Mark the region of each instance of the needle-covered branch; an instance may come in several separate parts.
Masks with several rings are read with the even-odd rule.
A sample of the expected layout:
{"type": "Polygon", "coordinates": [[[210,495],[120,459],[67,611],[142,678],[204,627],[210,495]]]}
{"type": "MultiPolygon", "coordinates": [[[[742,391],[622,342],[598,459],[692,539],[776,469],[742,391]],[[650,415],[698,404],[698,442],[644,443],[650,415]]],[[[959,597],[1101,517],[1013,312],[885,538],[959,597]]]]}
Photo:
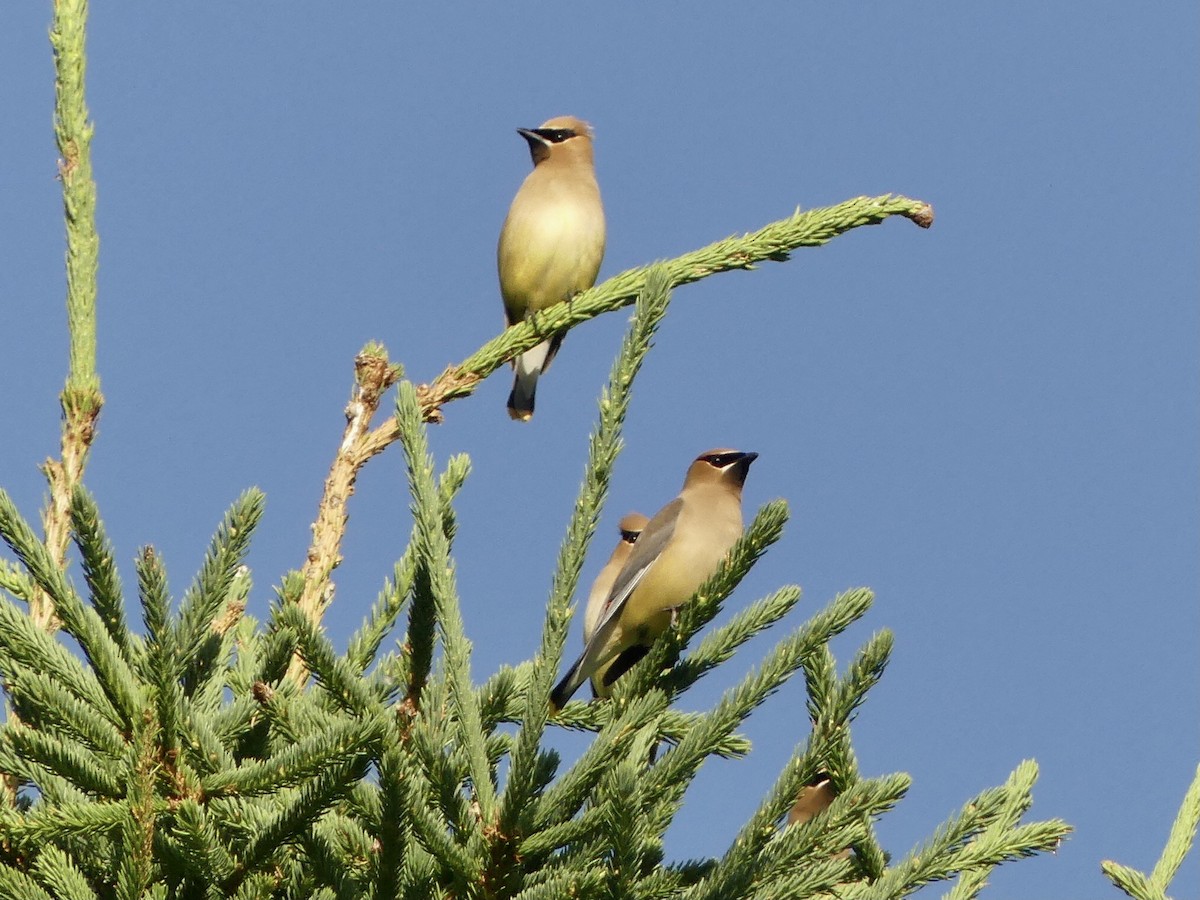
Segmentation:
{"type": "MultiPolygon", "coordinates": [[[[60,0],[54,4],[54,20],[50,35],[55,67],[55,135],[60,156],[59,169],[66,225],[67,306],[70,347],[68,378],[60,399],[63,415],[60,460],[47,460],[42,466],[50,488],[49,501],[43,515],[46,545],[52,557],[63,566],[70,537],[70,506],[74,488],[81,481],[103,401],[96,369],[96,312],[98,241],[95,220],[96,187],[92,173],[90,146],[93,133],[85,98],[87,0],[60,0]]],[[[53,601],[44,591],[37,591],[30,601],[30,614],[41,627],[56,628],[53,601]]]]}
{"type": "MultiPolygon", "coordinates": [[[[570,303],[560,303],[539,312],[536,318],[512,326],[457,365],[449,367],[430,385],[423,386],[420,395],[423,416],[429,421],[440,421],[442,404],[471,394],[478,383],[506,362],[539,343],[546,335],[564,331],[594,317],[633,304],[646,286],[648,275],[654,268],[663,270],[669,290],[726,271],[752,269],[759,261],[786,261],[795,248],[819,246],[847,231],[861,226],[878,224],[895,215],[907,218],[926,229],[933,224],[933,210],[929,204],[897,195],[884,195],[877,197],[858,197],[830,207],[799,212],[748,234],[726,238],[676,258],[627,270],[575,296],[570,303]]],[[[395,438],[395,421],[384,422],[372,432],[371,452],[378,452],[395,438]]]]}
{"type": "Polygon", "coordinates": [[[607,496],[612,472],[622,446],[622,426],[630,401],[633,383],[650,348],[654,336],[668,308],[671,295],[663,269],[652,270],[638,300],[636,310],[599,401],[599,418],[589,440],[589,455],[581,487],[561,547],[554,576],[540,646],[530,673],[522,724],[513,752],[510,776],[503,797],[501,825],[507,831],[515,830],[523,812],[530,809],[533,789],[532,770],[549,711],[545,700],[558,668],[570,620],[570,600],[575,591],[584,560],[607,496]]]}
{"type": "Polygon", "coordinates": [[[1192,782],[1186,793],[1161,856],[1149,877],[1141,872],[1111,860],[1101,862],[1101,869],[1114,885],[1136,900],[1168,900],[1166,892],[1188,852],[1190,852],[1200,826],[1200,766],[1198,766],[1192,782]]]}
{"type": "MultiPolygon", "coordinates": [[[[761,261],[785,261],[796,248],[821,245],[847,231],[900,215],[927,229],[934,220],[930,204],[897,195],[875,197],[860,197],[829,207],[800,212],[745,235],[730,237],[673,259],[628,270],[574,297],[569,303],[556,304],[531,319],[508,328],[458,364],[450,366],[431,383],[418,386],[419,411],[423,422],[441,422],[444,403],[471,395],[479,383],[506,362],[539,343],[545,335],[565,331],[589,319],[633,304],[646,290],[655,271],[664,291],[726,271],[751,269],[761,261]]],[[[370,423],[379,406],[380,394],[400,377],[399,367],[388,364],[383,348],[371,344],[357,357],[355,395],[347,409],[347,426],[324,487],[303,572],[304,585],[299,606],[317,622],[332,599],[332,572],[341,561],[340,550],[347,520],[347,506],[360,468],[400,437],[395,415],[371,430],[370,423]]],[[[293,661],[289,674],[298,684],[305,676],[300,660],[293,661]]]]}

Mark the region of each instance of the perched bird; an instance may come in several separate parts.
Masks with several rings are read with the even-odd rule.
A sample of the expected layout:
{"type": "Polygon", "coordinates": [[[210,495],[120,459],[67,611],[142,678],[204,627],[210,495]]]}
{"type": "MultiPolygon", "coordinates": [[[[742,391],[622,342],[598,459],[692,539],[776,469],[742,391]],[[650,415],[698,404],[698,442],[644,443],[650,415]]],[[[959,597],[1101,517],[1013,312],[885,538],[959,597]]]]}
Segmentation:
{"type": "MultiPolygon", "coordinates": [[[[650,519],[634,511],[620,520],[619,527],[620,538],[610,558],[597,577],[591,588],[584,614],[583,629],[583,639],[586,647],[607,605],[613,583],[628,559],[636,541],[650,519]]],[[[598,694],[598,685],[602,683],[603,672],[599,671],[592,676],[593,694],[598,694]]]]}
{"type": "Polygon", "coordinates": [[[666,629],[675,610],[690,599],[703,582],[714,573],[742,532],[741,491],[750,466],[758,454],[718,448],[700,455],[689,467],[681,493],[657,513],[644,528],[612,586],[605,607],[586,644],[584,652],[551,693],[552,710],[560,709],[586,680],[600,674],[596,688],[599,696],[607,696],[614,681],[647,653],[654,640],[666,629]]]}
{"type": "MultiPolygon", "coordinates": [[[[606,237],[604,213],[594,171],[592,133],[588,123],[573,117],[556,117],[533,129],[516,129],[528,142],[534,166],[515,196],[500,233],[497,252],[499,281],[509,327],[594,285],[604,253],[606,237]]],[[[533,417],[537,378],[549,366],[564,336],[556,334],[514,359],[515,383],[508,399],[509,417],[526,422],[533,417]]]]}
{"type": "Polygon", "coordinates": [[[788,824],[802,824],[810,820],[830,806],[835,798],[836,794],[828,773],[821,772],[809,781],[799,792],[795,803],[788,815],[788,824]]]}
{"type": "MultiPolygon", "coordinates": [[[[789,825],[795,824],[801,825],[809,821],[829,807],[833,802],[837,794],[828,773],[821,772],[811,779],[799,792],[795,803],[788,814],[787,821],[789,825]]],[[[847,847],[832,855],[832,859],[848,859],[853,851],[847,847]]]]}
{"type": "Polygon", "coordinates": [[[583,638],[585,646],[590,639],[606,605],[611,589],[616,577],[628,559],[636,541],[649,520],[646,516],[633,511],[622,518],[618,525],[620,538],[609,559],[592,585],[585,610],[583,625],[583,638]]]}

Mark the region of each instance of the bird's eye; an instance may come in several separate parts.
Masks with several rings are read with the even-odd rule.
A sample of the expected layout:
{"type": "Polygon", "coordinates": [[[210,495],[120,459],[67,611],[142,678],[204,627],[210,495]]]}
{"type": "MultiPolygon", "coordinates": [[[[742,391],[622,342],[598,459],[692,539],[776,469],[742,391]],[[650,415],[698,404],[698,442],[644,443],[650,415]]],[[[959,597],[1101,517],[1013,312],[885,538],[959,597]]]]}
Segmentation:
{"type": "Polygon", "coordinates": [[[544,138],[552,143],[560,143],[572,137],[576,136],[576,132],[570,129],[538,129],[537,133],[544,138]]]}
{"type": "Polygon", "coordinates": [[[621,536],[622,540],[629,543],[634,543],[637,539],[640,533],[641,532],[633,531],[621,530],[621,536]]]}
{"type": "Polygon", "coordinates": [[[715,454],[705,457],[706,461],[717,468],[722,468],[738,459],[741,454],[735,453],[725,453],[723,454],[715,454]]]}

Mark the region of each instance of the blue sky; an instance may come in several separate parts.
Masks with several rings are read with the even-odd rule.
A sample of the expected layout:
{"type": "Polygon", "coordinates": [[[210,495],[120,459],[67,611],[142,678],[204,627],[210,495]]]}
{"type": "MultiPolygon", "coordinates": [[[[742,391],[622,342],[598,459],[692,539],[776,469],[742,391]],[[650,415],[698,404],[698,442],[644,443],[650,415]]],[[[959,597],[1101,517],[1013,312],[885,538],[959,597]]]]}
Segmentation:
{"type": "MultiPolygon", "coordinates": [[[[378,338],[419,382],[465,356],[502,326],[493,255],[500,222],[530,163],[516,129],[567,112],[592,121],[610,234],[601,277],[859,194],[901,193],[933,203],[938,221],[928,233],[898,219],[749,273],[733,273],[680,289],[636,390],[613,493],[585,580],[597,571],[626,510],[652,512],[675,495],[688,461],[715,444],[759,451],[745,491],[748,512],[775,496],[789,500],[793,517],[785,536],[729,601],[732,609],[793,581],[806,592],[790,626],[847,587],[872,586],[876,608],[834,648],[843,661],[877,628],[896,632],[894,661],[855,722],[856,747],[864,773],[911,772],[911,795],[878,826],[886,848],[898,856],[1026,757],[1042,765],[1031,818],[1064,817],[1077,831],[1056,855],[1001,867],[989,896],[1087,897],[1112,892],[1097,867],[1107,857],[1147,870],[1156,858],[1200,754],[1200,541],[1197,199],[1200,176],[1195,4],[1050,6],[764,4],[736,18],[718,4],[594,10],[572,5],[243,4],[98,4],[92,14],[88,72],[101,240],[99,369],[107,401],[86,480],[100,502],[129,585],[136,548],[152,542],[164,556],[177,594],[186,587],[225,508],[248,485],[265,489],[269,506],[252,554],[252,612],[262,613],[282,573],[301,564],[321,485],[340,435],[355,351],[378,338]]],[[[628,316],[619,312],[576,329],[540,389],[537,418],[525,427],[506,418],[507,372],[497,373],[431,433],[436,454],[469,453],[475,470],[459,502],[458,575],[477,679],[535,650],[556,551],[576,493],[596,401],[628,316]]],[[[45,490],[35,465],[57,449],[57,395],[66,372],[62,225],[51,122],[50,4],[8,4],[0,14],[0,319],[4,341],[0,482],[34,518],[45,490]]],[[[668,842],[672,858],[720,854],[807,729],[801,682],[774,696],[750,722],[751,758],[706,765],[668,842]]],[[[340,644],[361,619],[409,533],[401,457],[394,447],[360,478],[328,629],[340,644]]],[[[708,703],[767,651],[766,637],[750,645],[689,702],[708,703]]],[[[1194,853],[1172,893],[1200,896],[1200,866],[1194,853]]]]}

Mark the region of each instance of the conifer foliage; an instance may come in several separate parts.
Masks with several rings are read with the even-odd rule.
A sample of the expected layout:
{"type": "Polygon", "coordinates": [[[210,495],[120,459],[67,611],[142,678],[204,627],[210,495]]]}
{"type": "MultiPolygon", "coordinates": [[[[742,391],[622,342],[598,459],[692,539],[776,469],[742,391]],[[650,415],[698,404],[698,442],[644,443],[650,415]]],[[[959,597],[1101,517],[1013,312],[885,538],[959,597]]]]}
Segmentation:
{"type": "Polygon", "coordinates": [[[786,586],[718,619],[723,601],[782,532],[789,511],[782,500],[762,506],[726,561],[608,701],[571,703],[551,719],[547,699],[562,658],[582,563],[604,505],[635,378],[676,285],[826,241],[847,229],[900,214],[928,226],[929,207],[902,197],[863,198],[805,213],[662,264],[624,273],[548,314],[538,327],[560,329],[636,301],[633,318],[600,403],[581,486],[551,582],[540,646],[534,659],[476,682],[454,576],[455,498],[470,473],[467,457],[432,460],[425,429],[486,375],[541,338],[530,325],[517,325],[429,385],[414,386],[375,344],[357,360],[355,391],[303,570],[285,575],[263,622],[245,612],[255,586],[244,561],[265,501],[255,489],[238,498],[219,525],[201,567],[183,596],[172,597],[162,562],[151,546],[136,554],[134,587],[126,587],[83,472],[103,400],[94,367],[95,237],[88,120],[83,98],[85,1],[59,0],[53,33],[68,247],[71,366],[65,390],[62,458],[46,465],[51,497],[41,535],[0,490],[0,535],[12,554],[0,564],[0,676],[8,707],[0,738],[0,898],[322,898],[711,898],[902,897],[930,882],[959,876],[952,897],[974,897],[996,864],[1056,847],[1069,829],[1057,820],[1022,825],[1037,767],[1023,762],[1005,784],[976,796],[909,855],[893,861],[876,840],[873,822],[902,799],[910,781],[902,773],[868,778],[858,771],[849,723],[887,667],[893,636],[876,632],[840,672],[828,642],[857,624],[873,603],[868,589],[848,590],[799,623],[799,587],[786,586]],[[738,727],[791,677],[803,678],[808,700],[791,759],[720,859],[668,860],[662,842],[703,762],[713,756],[743,759],[751,746],[738,727]],[[363,624],[340,653],[323,631],[349,490],[360,467],[392,442],[400,445],[406,462],[413,526],[406,548],[363,624]],[[739,669],[734,685],[709,710],[682,713],[678,699],[718,666],[739,669]],[[826,810],[787,823],[798,794],[820,777],[836,792],[826,810]],[[552,750],[554,729],[591,732],[591,744],[573,761],[552,750]],[[736,651],[768,628],[781,635],[765,657],[752,666],[736,651]],[[372,428],[372,418],[394,385],[395,415],[372,428]]]}
{"type": "Polygon", "coordinates": [[[73,491],[69,520],[84,584],[78,589],[4,493],[0,493],[0,532],[20,565],[12,572],[48,596],[62,629],[57,636],[39,627],[12,597],[0,600],[0,670],[14,714],[0,733],[0,767],[14,790],[0,816],[0,895],[18,897],[714,897],[901,896],[926,882],[968,872],[977,878],[1001,861],[1055,846],[1066,829],[1058,822],[1019,826],[1036,769],[1024,763],[1007,785],[979,796],[915,856],[889,868],[870,823],[904,796],[907,777],[861,778],[850,745],[849,721],[885,668],[893,641],[886,631],[871,637],[840,676],[827,645],[870,609],[870,591],[848,590],[790,632],[706,713],[681,713],[673,702],[751,637],[788,619],[801,594],[786,586],[714,626],[722,601],[783,529],[788,509],[778,500],[761,508],[727,562],[683,611],[678,624],[606,702],[573,702],[549,722],[547,699],[561,656],[582,559],[605,497],[633,379],[671,295],[662,269],[651,273],[604,396],[583,483],[553,581],[540,652],[532,661],[473,684],[450,552],[456,524],[452,501],[469,472],[466,458],[454,457],[435,475],[415,386],[402,380],[395,408],[412,501],[413,527],[408,547],[366,621],[340,654],[298,603],[304,584],[298,572],[284,579],[265,623],[244,613],[252,583],[243,561],[264,504],[256,490],[239,497],[218,528],[200,571],[178,603],[168,596],[162,563],[149,547],[138,555],[136,599],[125,594],[94,501],[82,486],[73,491]],[[797,672],[807,682],[809,734],[800,734],[793,758],[721,860],[669,861],[662,841],[701,765],[709,756],[744,757],[750,746],[736,729],[758,705],[797,672]],[[826,772],[840,792],[828,810],[809,822],[785,826],[783,819],[804,783],[826,772]],[[543,745],[552,726],[595,732],[589,749],[569,765],[543,745]],[[125,610],[140,607],[140,628],[132,627],[125,610]],[[289,677],[295,654],[302,677],[289,677]]]}

